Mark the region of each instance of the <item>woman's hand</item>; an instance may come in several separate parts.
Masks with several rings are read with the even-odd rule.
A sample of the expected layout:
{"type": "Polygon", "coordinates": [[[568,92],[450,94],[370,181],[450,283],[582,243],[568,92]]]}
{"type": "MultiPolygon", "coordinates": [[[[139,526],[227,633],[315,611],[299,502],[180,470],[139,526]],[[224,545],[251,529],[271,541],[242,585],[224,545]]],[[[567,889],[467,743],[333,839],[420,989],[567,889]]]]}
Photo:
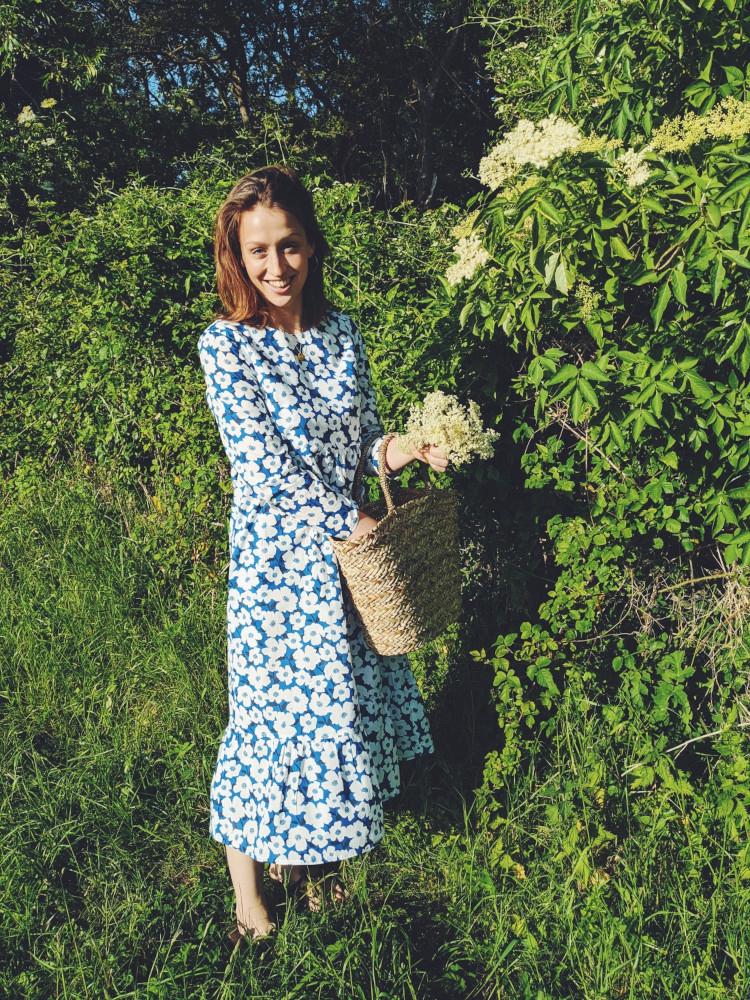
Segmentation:
{"type": "Polygon", "coordinates": [[[373,518],[360,511],[360,519],[352,534],[348,537],[347,541],[354,541],[374,528],[378,522],[373,518]]]}
{"type": "Polygon", "coordinates": [[[430,465],[432,469],[438,472],[445,472],[448,464],[447,455],[445,449],[432,445],[427,445],[424,448],[414,452],[414,458],[430,465]]]}

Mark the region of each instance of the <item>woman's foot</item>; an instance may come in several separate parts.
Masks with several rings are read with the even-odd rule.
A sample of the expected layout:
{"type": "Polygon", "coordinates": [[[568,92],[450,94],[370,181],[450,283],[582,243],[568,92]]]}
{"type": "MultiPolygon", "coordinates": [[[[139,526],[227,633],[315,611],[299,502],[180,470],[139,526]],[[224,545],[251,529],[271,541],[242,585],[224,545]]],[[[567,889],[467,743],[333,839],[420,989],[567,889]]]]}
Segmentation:
{"type": "Polygon", "coordinates": [[[269,863],[269,876],[275,881],[285,884],[290,887],[296,884],[304,874],[305,870],[305,866],[283,864],[276,862],[269,863]]]}
{"type": "Polygon", "coordinates": [[[255,941],[271,937],[276,931],[276,926],[264,905],[256,905],[247,908],[242,914],[236,913],[237,925],[229,934],[229,939],[233,944],[245,937],[249,938],[255,941]]]}
{"type": "Polygon", "coordinates": [[[344,885],[335,862],[321,865],[310,866],[300,879],[294,885],[295,896],[310,912],[318,912],[330,903],[338,906],[348,901],[349,894],[344,885]]]}

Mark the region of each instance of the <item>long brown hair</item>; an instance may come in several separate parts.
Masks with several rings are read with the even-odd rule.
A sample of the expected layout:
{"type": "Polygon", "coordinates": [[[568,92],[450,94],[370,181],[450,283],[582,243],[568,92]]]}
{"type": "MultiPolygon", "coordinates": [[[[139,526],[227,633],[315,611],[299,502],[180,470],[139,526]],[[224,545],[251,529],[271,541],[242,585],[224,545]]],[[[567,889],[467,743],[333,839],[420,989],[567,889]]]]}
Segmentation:
{"type": "Polygon", "coordinates": [[[330,253],[330,248],[317,222],[312,197],[291,167],[275,164],[257,169],[242,177],[233,187],[218,211],[214,226],[214,257],[216,269],[217,290],[224,309],[218,318],[243,321],[262,327],[272,324],[268,304],[251,281],[243,266],[239,238],[239,221],[241,213],[259,204],[268,207],[278,207],[292,214],[302,225],[308,242],[315,246],[315,255],[311,257],[302,295],[302,324],[304,328],[318,324],[331,305],[324,296],[323,275],[323,261],[330,253]]]}

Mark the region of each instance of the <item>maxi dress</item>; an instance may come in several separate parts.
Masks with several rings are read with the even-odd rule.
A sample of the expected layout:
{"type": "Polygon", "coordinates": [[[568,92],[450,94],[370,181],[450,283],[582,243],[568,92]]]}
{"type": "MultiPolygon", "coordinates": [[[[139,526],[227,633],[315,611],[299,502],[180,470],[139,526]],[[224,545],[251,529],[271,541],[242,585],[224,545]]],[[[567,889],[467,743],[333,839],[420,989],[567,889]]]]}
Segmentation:
{"type": "Polygon", "coordinates": [[[298,362],[288,332],[217,319],[199,337],[198,350],[206,384],[206,397],[230,465],[234,493],[230,517],[227,622],[228,723],[221,740],[210,791],[210,837],[256,859],[291,864],[316,864],[355,856],[372,849],[384,835],[383,803],[400,791],[399,761],[435,751],[424,704],[406,655],[382,656],[368,647],[348,591],[342,585],[330,538],[347,539],[356,527],[364,487],[353,497],[354,475],[363,446],[367,448],[365,472],[377,475],[382,431],[365,347],[359,328],[346,314],[330,308],[320,323],[296,336],[306,359],[298,362]]]}

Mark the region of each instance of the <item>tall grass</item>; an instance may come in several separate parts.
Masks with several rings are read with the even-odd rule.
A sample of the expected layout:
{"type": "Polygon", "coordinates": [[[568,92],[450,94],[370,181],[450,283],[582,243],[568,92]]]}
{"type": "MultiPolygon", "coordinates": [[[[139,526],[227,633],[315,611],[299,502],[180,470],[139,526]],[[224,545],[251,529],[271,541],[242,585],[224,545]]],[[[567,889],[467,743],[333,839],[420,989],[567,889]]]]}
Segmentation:
{"type": "Polygon", "coordinates": [[[272,949],[228,951],[224,941],[232,922],[232,894],[222,848],[208,837],[208,788],[226,712],[223,567],[190,577],[196,581],[180,599],[172,597],[132,541],[130,527],[150,514],[140,502],[78,466],[7,484],[0,515],[0,759],[2,766],[0,867],[0,995],[16,998],[410,998],[517,997],[538,1000],[665,997],[750,997],[748,875],[735,864],[708,786],[700,809],[675,794],[668,826],[648,826],[629,807],[606,816],[614,838],[595,841],[592,813],[608,811],[607,795],[592,798],[592,775],[615,772],[606,737],[587,716],[570,714],[508,793],[505,824],[489,836],[460,769],[460,747],[466,743],[460,695],[467,666],[457,659],[434,668],[450,704],[429,689],[438,754],[405,769],[403,795],[388,808],[386,840],[376,851],[344,864],[353,902],[344,909],[313,915],[296,911],[275,882],[266,885],[281,927],[272,949]],[[690,833],[697,815],[708,833],[700,839],[690,833]]]}

